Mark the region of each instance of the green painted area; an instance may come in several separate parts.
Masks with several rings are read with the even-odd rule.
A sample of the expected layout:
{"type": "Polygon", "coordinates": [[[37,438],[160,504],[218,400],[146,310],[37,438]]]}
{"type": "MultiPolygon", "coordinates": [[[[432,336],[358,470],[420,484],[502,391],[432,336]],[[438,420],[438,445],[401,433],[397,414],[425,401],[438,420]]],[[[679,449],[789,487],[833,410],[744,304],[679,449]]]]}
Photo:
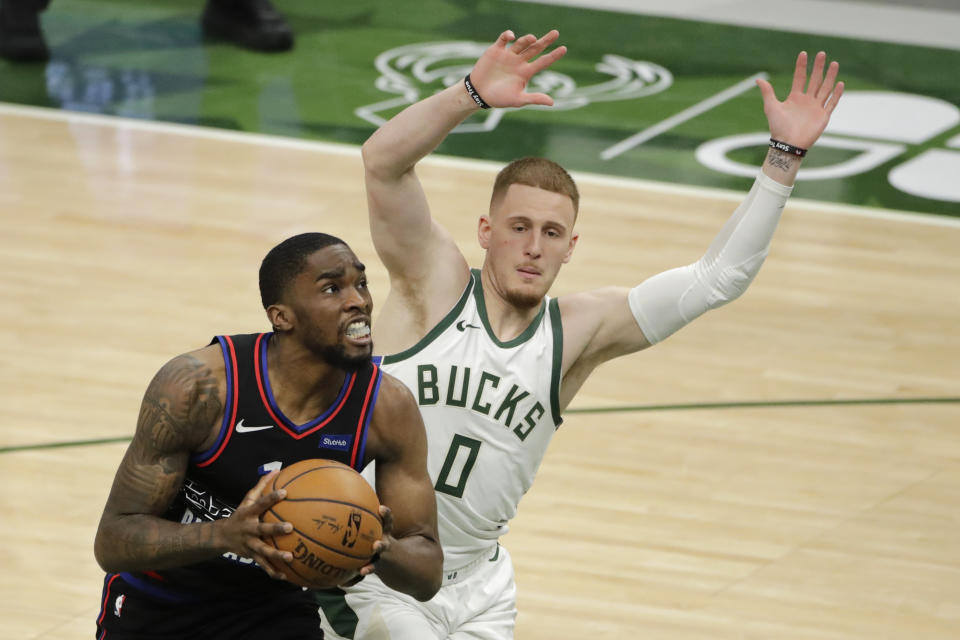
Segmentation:
{"type": "MultiPolygon", "coordinates": [[[[960,51],[907,46],[499,0],[359,0],[349,3],[319,3],[312,0],[276,0],[296,31],[296,50],[280,54],[260,54],[202,40],[199,23],[202,1],[54,0],[42,21],[55,57],[47,66],[0,63],[0,100],[353,144],[363,143],[376,126],[354,113],[359,108],[399,97],[377,87],[376,56],[394,47],[441,41],[491,42],[503,28],[539,33],[556,26],[570,52],[553,69],[583,88],[611,79],[595,69],[607,54],[656,63],[671,71],[675,81],[668,90],[646,97],[598,102],[567,110],[530,109],[506,112],[494,131],[452,134],[440,147],[438,153],[506,162],[521,155],[545,155],[575,170],[745,191],[753,179],[726,175],[699,164],[693,152],[704,142],[723,136],[767,131],[758,90],[754,88],[611,160],[601,160],[601,151],[757,73],[767,71],[781,99],[789,87],[796,52],[824,50],[840,62],[848,90],[878,90],[918,94],[960,106],[960,82],[945,82],[945,70],[960,68],[960,51]]],[[[802,181],[794,192],[796,197],[960,216],[960,203],[918,197],[898,190],[887,181],[889,170],[928,149],[945,149],[946,140],[960,135],[960,123],[919,144],[906,144],[903,153],[874,169],[851,177],[802,181]]],[[[851,152],[815,147],[804,166],[825,166],[854,157],[851,152]]],[[[405,73],[409,90],[422,97],[443,86],[442,81],[422,82],[405,73]]],[[[731,152],[730,159],[759,164],[764,148],[731,152]]],[[[387,118],[400,107],[377,112],[387,118]]]]}
{"type": "Polygon", "coordinates": [[[573,414],[581,413],[586,414],[609,413],[670,411],[683,410],[716,409],[776,408],[797,407],[840,406],[931,404],[960,404],[960,397],[927,397],[905,398],[887,397],[878,398],[846,399],[842,400],[820,399],[761,401],[746,401],[649,405],[623,405],[607,407],[592,407],[570,408],[564,413],[573,414]]]}
{"type": "Polygon", "coordinates": [[[75,441],[67,441],[47,443],[21,445],[0,447],[0,454],[25,451],[55,449],[60,448],[73,448],[81,446],[87,446],[128,442],[132,439],[129,437],[115,437],[113,438],[104,438],[75,441]]]}

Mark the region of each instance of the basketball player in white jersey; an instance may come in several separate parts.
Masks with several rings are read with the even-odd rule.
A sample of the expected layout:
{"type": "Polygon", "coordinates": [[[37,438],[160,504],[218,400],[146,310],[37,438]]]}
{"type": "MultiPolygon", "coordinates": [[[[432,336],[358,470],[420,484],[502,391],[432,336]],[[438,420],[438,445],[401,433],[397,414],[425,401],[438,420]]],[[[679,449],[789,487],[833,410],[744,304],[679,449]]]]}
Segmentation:
{"type": "Polygon", "coordinates": [[[413,168],[458,124],[480,108],[553,104],[549,95],[525,93],[528,79],[563,56],[564,46],[540,56],[559,36],[555,30],[540,38],[504,32],[479,59],[466,79],[407,108],[376,131],[363,147],[371,231],[376,250],[389,272],[391,287],[376,329],[385,369],[406,383],[418,400],[427,429],[429,470],[437,496],[440,540],[444,551],[444,585],[434,599],[423,603],[389,589],[373,575],[346,590],[345,602],[321,601],[328,637],[407,640],[512,638],[516,612],[513,570],[509,554],[498,544],[524,493],[529,489],[563,411],[594,368],[609,359],[639,351],[663,339],[708,310],[740,296],[759,270],[805,151],[820,137],[843,91],[836,61],[826,67],[824,53],[817,54],[807,83],[807,54],[799,54],[790,95],[780,103],[768,81],[758,81],[771,134],[771,147],[754,186],[698,262],[652,276],[632,289],[610,287],[556,298],[546,296],[562,264],[568,262],[579,238],[574,230],[579,198],[575,183],[558,164],[530,157],[510,164],[497,176],[488,213],[479,216],[478,240],[487,253],[480,269],[471,269],[450,235],[431,218],[427,200],[413,168]]]}

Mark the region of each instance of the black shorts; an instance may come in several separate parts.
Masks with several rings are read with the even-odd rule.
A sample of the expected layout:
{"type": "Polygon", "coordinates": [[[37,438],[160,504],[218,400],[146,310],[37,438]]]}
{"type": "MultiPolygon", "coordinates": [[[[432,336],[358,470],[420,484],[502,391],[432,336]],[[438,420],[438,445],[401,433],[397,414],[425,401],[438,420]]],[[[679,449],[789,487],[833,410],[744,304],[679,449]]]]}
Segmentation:
{"type": "Polygon", "coordinates": [[[269,638],[273,640],[322,640],[323,636],[317,605],[309,592],[299,589],[280,589],[255,595],[177,602],[149,594],[128,583],[121,575],[107,575],[102,600],[102,608],[97,620],[96,640],[158,640],[163,639],[236,640],[269,638]]]}

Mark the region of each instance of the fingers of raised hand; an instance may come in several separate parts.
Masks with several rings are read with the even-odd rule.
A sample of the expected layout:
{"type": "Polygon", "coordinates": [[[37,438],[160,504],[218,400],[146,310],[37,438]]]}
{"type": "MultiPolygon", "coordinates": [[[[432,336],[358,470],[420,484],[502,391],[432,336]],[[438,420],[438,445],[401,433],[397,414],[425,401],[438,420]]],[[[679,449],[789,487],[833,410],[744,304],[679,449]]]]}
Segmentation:
{"type": "Polygon", "coordinates": [[[771,100],[776,100],[775,92],[770,82],[761,78],[757,78],[756,83],[761,92],[761,95],[765,103],[771,100]]]}
{"type": "MultiPolygon", "coordinates": [[[[791,90],[791,94],[801,95],[812,101],[829,112],[833,111],[842,92],[844,83],[836,81],[839,71],[839,63],[834,61],[827,65],[825,52],[821,51],[816,54],[805,93],[804,88],[807,78],[806,72],[807,56],[806,52],[801,52],[798,56],[791,90]]],[[[760,85],[763,92],[764,87],[760,85]]]]}
{"type": "Polygon", "coordinates": [[[536,105],[553,106],[554,102],[553,98],[547,94],[543,93],[525,93],[522,98],[523,100],[523,105],[536,105]]]}
{"type": "Polygon", "coordinates": [[[530,64],[532,74],[535,74],[548,67],[565,55],[567,51],[567,46],[560,46],[532,62],[530,64]]]}
{"type": "Polygon", "coordinates": [[[494,45],[504,49],[507,45],[507,44],[515,39],[515,35],[512,30],[504,30],[499,36],[494,45]]]}
{"type": "Polygon", "coordinates": [[[796,62],[794,75],[790,93],[802,93],[806,82],[807,52],[801,51],[798,55],[796,62]]]}
{"type": "Polygon", "coordinates": [[[825,65],[826,56],[825,52],[821,51],[816,54],[807,89],[808,96],[816,96],[823,82],[824,78],[823,73],[825,65]]]}
{"type": "Polygon", "coordinates": [[[835,87],[828,97],[824,104],[824,108],[828,114],[831,114],[837,105],[839,100],[843,93],[845,85],[842,81],[837,83],[835,87]]]}
{"type": "Polygon", "coordinates": [[[531,35],[525,36],[515,46],[519,55],[528,60],[530,60],[542,52],[554,42],[559,36],[558,30],[552,30],[538,39],[531,35]],[[532,40],[525,42],[525,47],[522,49],[517,48],[521,41],[527,40],[528,38],[532,40]]]}
{"type": "Polygon", "coordinates": [[[834,88],[839,69],[839,63],[835,61],[832,61],[827,68],[826,76],[823,82],[820,86],[816,94],[816,98],[821,105],[825,105],[831,94],[834,88]]]}
{"type": "Polygon", "coordinates": [[[526,58],[532,57],[536,53],[529,53],[538,42],[536,36],[532,34],[526,34],[515,41],[510,48],[511,52],[519,56],[526,58]]]}

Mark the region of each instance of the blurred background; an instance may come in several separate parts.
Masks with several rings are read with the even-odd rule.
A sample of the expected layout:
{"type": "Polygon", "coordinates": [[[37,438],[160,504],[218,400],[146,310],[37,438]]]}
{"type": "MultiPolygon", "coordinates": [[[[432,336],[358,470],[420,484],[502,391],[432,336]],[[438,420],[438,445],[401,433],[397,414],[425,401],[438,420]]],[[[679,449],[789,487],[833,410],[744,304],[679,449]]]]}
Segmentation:
{"type": "MultiPolygon", "coordinates": [[[[956,0],[896,1],[682,1],[606,0],[590,1],[422,0],[414,2],[279,0],[275,5],[289,27],[292,49],[267,53],[214,35],[221,32],[203,26],[210,7],[199,0],[171,0],[162,3],[100,0],[54,0],[40,17],[50,59],[32,64],[0,62],[0,101],[358,145],[377,125],[404,106],[462,77],[478,54],[506,27],[521,33],[557,28],[570,53],[533,84],[556,97],[555,109],[482,112],[439,148],[442,154],[503,161],[530,154],[548,156],[577,171],[740,190],[749,187],[753,166],[763,159],[766,127],[753,77],[766,73],[782,94],[788,89],[795,56],[801,49],[822,50],[841,62],[848,93],[827,134],[807,160],[797,197],[891,209],[957,215],[960,209],[960,86],[951,71],[960,68],[960,12],[956,0]]],[[[37,0],[5,0],[6,7],[37,0]]]]}

